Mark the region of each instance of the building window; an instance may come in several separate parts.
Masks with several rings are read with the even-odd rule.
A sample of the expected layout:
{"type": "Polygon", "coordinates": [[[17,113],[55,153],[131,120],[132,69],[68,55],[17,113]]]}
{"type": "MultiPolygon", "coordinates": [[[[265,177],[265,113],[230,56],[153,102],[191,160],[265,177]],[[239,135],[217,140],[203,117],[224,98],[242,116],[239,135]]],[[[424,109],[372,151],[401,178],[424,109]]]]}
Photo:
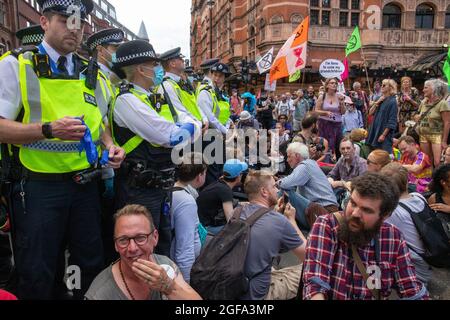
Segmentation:
{"type": "Polygon", "coordinates": [[[310,9],[310,23],[313,25],[324,25],[329,26],[330,24],[330,13],[332,13],[328,10],[323,10],[323,8],[327,8],[326,9],[330,8],[330,4],[331,2],[330,0],[326,0],[318,1],[310,0],[310,7],[316,7],[310,9]]]}
{"type": "Polygon", "coordinates": [[[283,19],[281,16],[275,16],[271,18],[271,22],[272,36],[275,37],[281,37],[281,35],[283,19]]]}
{"type": "Polygon", "coordinates": [[[295,30],[300,24],[303,20],[303,17],[299,14],[293,14],[291,17],[291,22],[293,30],[295,30]]]}
{"type": "Polygon", "coordinates": [[[383,28],[390,29],[397,29],[401,28],[401,14],[402,16],[401,10],[397,5],[393,4],[387,4],[383,9],[383,28]]]}
{"type": "Polygon", "coordinates": [[[261,19],[260,22],[260,33],[261,41],[265,40],[266,34],[266,24],[264,19],[261,19]]]}
{"type": "Polygon", "coordinates": [[[358,13],[353,13],[355,12],[351,13],[351,25],[352,27],[359,26],[359,20],[360,14],[358,13]]]}
{"type": "Polygon", "coordinates": [[[340,9],[348,9],[348,0],[340,0],[340,9]]]}
{"type": "Polygon", "coordinates": [[[424,4],[422,4],[417,7],[416,12],[416,28],[421,29],[432,29],[434,25],[434,9],[430,5],[424,4]]]}
{"type": "Polygon", "coordinates": [[[311,25],[319,25],[319,10],[311,10],[310,13],[310,21],[311,25]]]}
{"type": "Polygon", "coordinates": [[[5,26],[6,24],[6,6],[4,1],[0,1],[0,25],[5,26]]]}
{"type": "Polygon", "coordinates": [[[446,14],[445,24],[445,28],[448,29],[450,28],[450,5],[447,9],[446,14]]]}
{"type": "MultiPolygon", "coordinates": [[[[339,26],[342,27],[347,27],[348,23],[348,12],[340,12],[339,19],[339,26]]],[[[346,1],[348,0],[344,0],[346,1]]]]}
{"type": "Polygon", "coordinates": [[[351,3],[351,9],[354,10],[360,10],[360,0],[352,0],[351,3]]]}

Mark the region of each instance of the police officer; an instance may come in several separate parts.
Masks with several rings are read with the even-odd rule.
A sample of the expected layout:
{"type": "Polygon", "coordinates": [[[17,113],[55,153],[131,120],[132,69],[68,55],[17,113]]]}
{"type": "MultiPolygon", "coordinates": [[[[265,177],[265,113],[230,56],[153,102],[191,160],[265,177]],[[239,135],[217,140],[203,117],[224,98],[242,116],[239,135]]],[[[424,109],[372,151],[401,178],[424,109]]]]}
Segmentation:
{"type": "Polygon", "coordinates": [[[100,224],[100,211],[97,184],[88,178],[96,174],[97,159],[102,150],[108,150],[109,166],[118,168],[125,156],[123,149],[114,145],[110,133],[106,130],[103,122],[106,118],[108,101],[106,85],[100,74],[87,74],[87,63],[74,52],[81,43],[86,18],[93,8],[92,0],[37,0],[43,13],[40,21],[45,33],[44,41],[33,51],[16,52],[5,57],[0,62],[0,142],[13,144],[13,179],[12,208],[15,227],[15,259],[18,277],[17,295],[23,299],[53,299],[52,293],[58,261],[66,238],[70,252],[69,265],[75,266],[75,278],[80,279],[81,288],[73,287],[74,298],[82,298],[93,278],[104,268],[100,224]],[[93,79],[95,86],[87,86],[88,81],[93,79]]]}
{"type": "Polygon", "coordinates": [[[159,235],[159,241],[155,252],[166,255],[170,254],[171,232],[168,202],[169,190],[173,187],[175,166],[171,159],[172,147],[200,133],[200,128],[193,121],[178,125],[179,112],[168,104],[161,95],[151,93],[149,88],[160,85],[164,77],[164,73],[159,59],[150,43],[142,40],[134,40],[121,45],[116,52],[116,61],[113,69],[122,71],[126,77],[126,81],[120,87],[120,92],[111,106],[110,115],[110,122],[115,141],[126,150],[127,158],[119,171],[116,178],[118,208],[130,203],[145,205],[151,213],[159,235]]]}
{"type": "Polygon", "coordinates": [[[156,92],[165,97],[168,103],[171,103],[178,112],[182,114],[187,114],[199,123],[206,130],[208,127],[208,119],[198,107],[196,101],[195,92],[190,84],[186,80],[182,78],[184,75],[183,73],[185,69],[184,57],[181,53],[181,48],[178,47],[161,54],[159,58],[161,59],[163,67],[166,72],[162,84],[156,87],[156,92]]]}
{"type": "Polygon", "coordinates": [[[96,56],[100,69],[115,86],[120,82],[120,78],[112,71],[113,62],[117,49],[124,41],[125,37],[124,33],[121,29],[115,28],[106,29],[93,34],[87,39],[86,44],[87,47],[91,53],[91,55],[96,56]]]}
{"type": "Polygon", "coordinates": [[[226,135],[230,122],[230,118],[231,112],[229,103],[223,91],[222,90],[225,83],[225,78],[230,75],[229,69],[227,65],[222,63],[216,63],[211,68],[206,77],[205,77],[197,90],[197,103],[200,108],[207,117],[210,123],[210,127],[219,130],[222,134],[226,135]]]}
{"type": "Polygon", "coordinates": [[[27,46],[32,45],[36,46],[40,44],[44,39],[44,31],[40,25],[36,25],[28,27],[19,30],[16,33],[16,37],[20,40],[21,46],[27,46]]]}

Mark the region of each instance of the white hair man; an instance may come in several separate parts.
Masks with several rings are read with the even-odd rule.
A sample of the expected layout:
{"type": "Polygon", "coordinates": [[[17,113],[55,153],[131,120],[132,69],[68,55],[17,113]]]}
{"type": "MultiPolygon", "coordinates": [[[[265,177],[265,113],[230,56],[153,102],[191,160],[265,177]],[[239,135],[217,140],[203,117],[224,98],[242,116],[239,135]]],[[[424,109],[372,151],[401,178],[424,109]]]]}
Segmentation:
{"type": "MultiPolygon", "coordinates": [[[[279,184],[280,188],[286,190],[291,190],[296,187],[297,187],[302,199],[298,199],[303,204],[305,209],[311,201],[320,205],[330,212],[334,212],[338,211],[337,202],[332,189],[325,175],[318,165],[316,161],[309,159],[309,148],[304,144],[295,141],[294,143],[290,144],[287,150],[287,161],[293,170],[292,174],[280,181],[279,184]]],[[[297,211],[300,210],[296,206],[297,211]]]]}

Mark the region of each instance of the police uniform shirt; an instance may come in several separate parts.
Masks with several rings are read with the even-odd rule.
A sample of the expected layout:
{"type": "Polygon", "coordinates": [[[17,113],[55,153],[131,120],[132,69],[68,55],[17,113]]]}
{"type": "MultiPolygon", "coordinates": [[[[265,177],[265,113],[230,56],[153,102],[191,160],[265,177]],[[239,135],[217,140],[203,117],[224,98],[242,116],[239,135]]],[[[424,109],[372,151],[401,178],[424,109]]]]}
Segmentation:
{"type": "MultiPolygon", "coordinates": [[[[168,81],[164,81],[158,88],[157,92],[163,96],[164,96],[164,91],[161,85],[164,85],[164,88],[175,109],[177,109],[180,123],[184,123],[188,122],[195,123],[201,127],[203,125],[199,121],[190,114],[180,100],[174,88],[168,81]]],[[[172,73],[166,72],[165,76],[170,78],[175,82],[179,83],[182,78],[172,73]]],[[[207,120],[207,119],[201,111],[202,119],[207,120]]]]}
{"type": "MultiPolygon", "coordinates": [[[[211,94],[206,90],[202,90],[199,94],[197,99],[197,103],[199,107],[206,116],[207,117],[211,127],[217,129],[223,134],[227,134],[227,128],[221,124],[215,116],[213,112],[213,102],[211,94]]],[[[203,81],[207,81],[210,86],[214,89],[213,81],[209,77],[205,77],[203,81]]]]}
{"type": "MultiPolygon", "coordinates": [[[[22,107],[21,94],[19,83],[19,65],[18,61],[15,57],[10,55],[0,61],[0,117],[11,120],[16,120],[22,107]]],[[[42,45],[52,61],[56,64],[60,56],[47,42],[43,41],[42,45]]],[[[69,75],[74,75],[73,53],[70,53],[65,56],[67,59],[66,67],[69,75]]],[[[105,115],[104,121],[107,122],[107,115],[105,115]]]]}
{"type": "MultiPolygon", "coordinates": [[[[128,129],[148,142],[166,147],[170,147],[170,138],[173,132],[177,131],[179,127],[160,116],[156,112],[134,95],[131,92],[118,96],[114,109],[114,122],[119,126],[128,129]]],[[[150,92],[134,84],[134,89],[142,94],[150,95],[150,92]]],[[[196,124],[195,132],[198,134],[200,130],[196,124]]]]}

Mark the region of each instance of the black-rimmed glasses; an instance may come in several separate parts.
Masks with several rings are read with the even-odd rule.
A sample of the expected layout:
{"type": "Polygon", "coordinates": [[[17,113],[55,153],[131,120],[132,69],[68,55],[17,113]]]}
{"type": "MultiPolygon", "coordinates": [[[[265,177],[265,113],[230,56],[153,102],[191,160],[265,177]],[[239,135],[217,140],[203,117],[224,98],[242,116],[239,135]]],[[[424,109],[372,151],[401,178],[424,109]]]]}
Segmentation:
{"type": "Polygon", "coordinates": [[[130,240],[132,240],[137,244],[135,245],[141,246],[145,245],[148,241],[148,238],[153,234],[156,229],[151,232],[152,233],[146,234],[141,234],[137,235],[134,237],[129,237],[125,236],[117,238],[114,240],[119,247],[122,248],[126,248],[130,245],[130,240]]]}

